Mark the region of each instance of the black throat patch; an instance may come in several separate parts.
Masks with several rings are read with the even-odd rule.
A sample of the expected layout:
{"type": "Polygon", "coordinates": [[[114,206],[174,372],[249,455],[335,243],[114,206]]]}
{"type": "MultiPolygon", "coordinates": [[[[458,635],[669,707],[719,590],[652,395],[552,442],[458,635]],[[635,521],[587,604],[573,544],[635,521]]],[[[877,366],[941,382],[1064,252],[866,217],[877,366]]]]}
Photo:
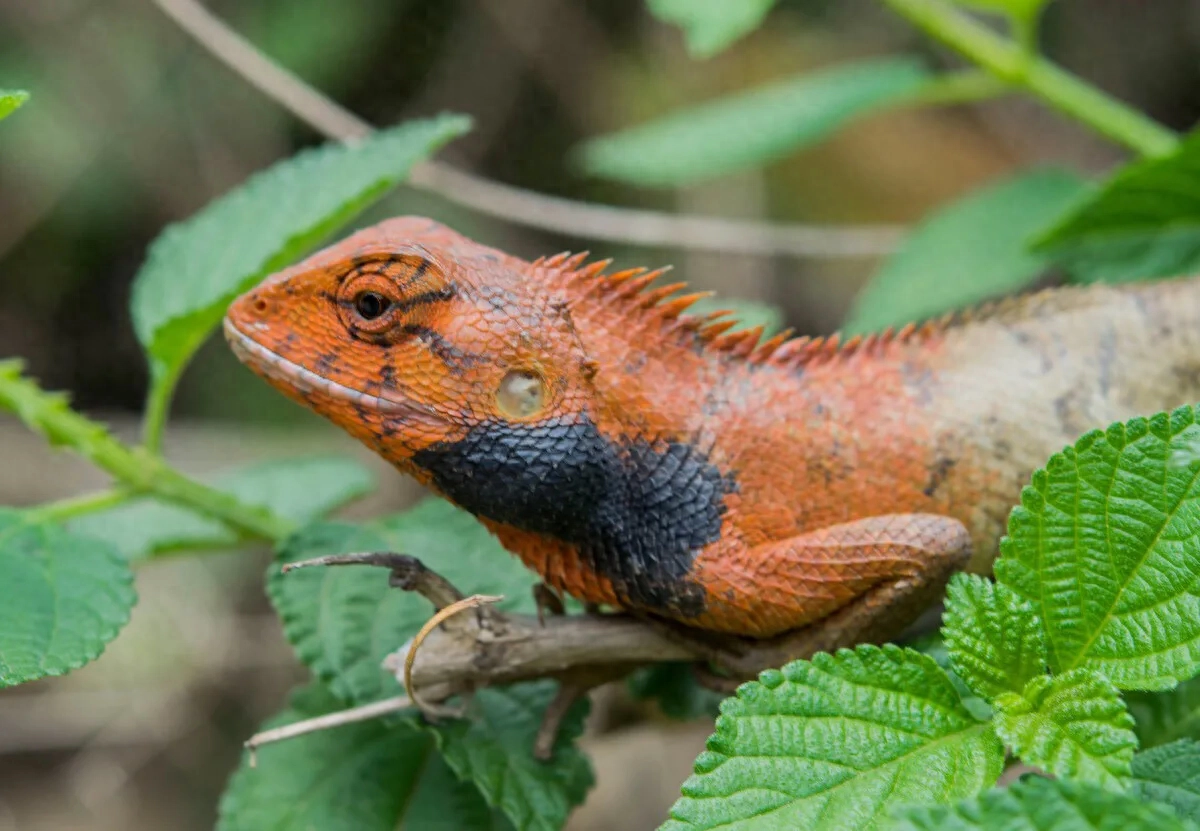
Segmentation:
{"type": "Polygon", "coordinates": [[[688,579],[695,553],[720,537],[725,494],[737,488],[732,478],[723,476],[701,451],[688,443],[670,442],[655,446],[643,440],[615,443],[602,436],[587,415],[572,421],[554,420],[529,423],[488,422],[476,427],[461,441],[436,445],[416,454],[412,461],[432,474],[436,486],[451,499],[474,514],[530,532],[543,534],[574,546],[591,569],[610,580],[621,599],[647,611],[670,611],[689,618],[702,612],[705,604],[703,587],[688,579]]]}

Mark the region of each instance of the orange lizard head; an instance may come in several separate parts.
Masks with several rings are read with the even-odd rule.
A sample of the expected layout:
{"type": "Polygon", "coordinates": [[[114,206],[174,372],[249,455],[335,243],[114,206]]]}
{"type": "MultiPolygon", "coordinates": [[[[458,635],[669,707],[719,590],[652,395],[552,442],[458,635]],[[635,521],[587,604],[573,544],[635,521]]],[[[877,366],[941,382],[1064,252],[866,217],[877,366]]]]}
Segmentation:
{"type": "MultiPolygon", "coordinates": [[[[637,270],[599,278],[605,263],[579,268],[581,258],[558,258],[532,264],[478,244],[428,219],[398,218],[364,230],[270,278],[234,302],[225,319],[225,334],[238,357],[280,390],[338,424],[401,469],[491,524],[506,544],[559,586],[595,600],[698,613],[703,592],[685,579],[695,552],[720,537],[725,496],[736,487],[685,429],[647,404],[649,390],[670,384],[686,355],[697,361],[695,350],[683,347],[677,361],[648,361],[646,345],[637,344],[642,361],[610,356],[604,372],[592,358],[571,314],[570,293],[582,284],[636,296],[658,275],[637,270]],[[591,576],[569,575],[566,562],[590,562],[591,576]]],[[[598,353],[604,350],[600,329],[628,344],[640,340],[618,316],[598,327],[595,300],[577,311],[598,353]]],[[[652,321],[673,321],[694,296],[665,303],[652,321]]],[[[624,302],[649,306],[679,287],[673,285],[624,302]]]]}
{"type": "Polygon", "coordinates": [[[572,422],[590,397],[590,363],[571,322],[566,304],[545,281],[530,280],[530,264],[472,241],[429,219],[402,216],[359,232],[268,279],[232,303],[225,320],[225,335],[239,358],[283,392],[338,424],[396,465],[428,483],[428,475],[412,461],[422,450],[457,442],[482,425],[572,422]]]}

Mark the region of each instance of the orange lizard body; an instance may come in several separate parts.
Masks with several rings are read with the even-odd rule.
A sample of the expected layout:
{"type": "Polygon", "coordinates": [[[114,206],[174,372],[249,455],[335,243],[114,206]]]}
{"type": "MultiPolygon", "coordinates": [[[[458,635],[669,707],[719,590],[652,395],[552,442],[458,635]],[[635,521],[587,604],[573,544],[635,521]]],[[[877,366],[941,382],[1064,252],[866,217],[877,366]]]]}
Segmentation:
{"type": "Polygon", "coordinates": [[[241,359],[285,393],[331,419],[401,469],[475,515],[549,585],[588,601],[667,618],[701,629],[765,638],[816,624],[830,627],[832,645],[892,635],[938,596],[955,569],[987,570],[1021,486],[1049,456],[1090,428],[1200,399],[1200,285],[1195,280],[1049,291],[1005,302],[959,319],[846,342],[726,331],[733,323],[722,316],[692,317],[681,285],[650,287],[657,272],[604,273],[605,264],[562,255],[530,263],[469,240],[428,219],[400,218],[364,230],[269,279],[234,303],[226,320],[226,336],[241,359]]]}

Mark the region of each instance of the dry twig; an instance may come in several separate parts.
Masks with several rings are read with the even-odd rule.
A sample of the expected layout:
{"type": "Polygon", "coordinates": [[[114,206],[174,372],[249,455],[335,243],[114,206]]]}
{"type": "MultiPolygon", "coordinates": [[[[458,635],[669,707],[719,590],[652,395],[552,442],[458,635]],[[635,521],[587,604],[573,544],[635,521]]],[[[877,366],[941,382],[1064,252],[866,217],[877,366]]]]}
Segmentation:
{"type": "Polygon", "coordinates": [[[253,736],[244,743],[244,747],[250,752],[250,767],[256,766],[257,760],[256,753],[258,748],[266,744],[282,741],[303,735],[376,718],[413,707],[413,701],[407,696],[399,696],[297,722],[261,732],[253,736]]]}
{"type": "MultiPolygon", "coordinates": [[[[876,257],[893,251],[903,230],[894,226],[824,226],[788,224],[680,215],[594,204],[554,197],[492,181],[435,161],[425,161],[412,168],[409,183],[465,207],[493,217],[560,234],[626,243],[731,253],[827,258],[876,257]]],[[[153,0],[169,16],[208,51],[266,95],[328,138],[349,142],[364,138],[373,127],[270,59],[195,0],[153,0]]]]}

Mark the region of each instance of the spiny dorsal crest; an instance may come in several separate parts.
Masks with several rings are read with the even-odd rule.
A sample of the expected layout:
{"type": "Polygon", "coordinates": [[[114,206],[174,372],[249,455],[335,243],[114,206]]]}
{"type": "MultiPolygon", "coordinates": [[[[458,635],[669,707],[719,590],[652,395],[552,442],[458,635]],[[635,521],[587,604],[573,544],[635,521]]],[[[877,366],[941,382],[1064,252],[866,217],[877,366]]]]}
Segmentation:
{"type": "Polygon", "coordinates": [[[554,272],[583,289],[581,297],[626,304],[631,312],[651,315],[662,324],[664,334],[687,333],[700,339],[706,348],[749,363],[766,364],[789,369],[807,368],[822,362],[858,354],[872,355],[890,344],[931,336],[951,322],[952,314],[936,321],[907,325],[898,330],[888,329],[881,333],[852,337],[843,341],[837,334],[827,337],[794,336],[791,328],[763,340],[763,326],[729,332],[738,322],[729,309],[702,315],[685,313],[696,301],[713,296],[711,291],[677,294],[688,286],[683,281],[650,289],[654,281],[671,269],[667,267],[652,270],[637,268],[605,273],[612,260],[587,262],[587,251],[578,253],[565,252],[535,260],[532,266],[554,272]]]}

